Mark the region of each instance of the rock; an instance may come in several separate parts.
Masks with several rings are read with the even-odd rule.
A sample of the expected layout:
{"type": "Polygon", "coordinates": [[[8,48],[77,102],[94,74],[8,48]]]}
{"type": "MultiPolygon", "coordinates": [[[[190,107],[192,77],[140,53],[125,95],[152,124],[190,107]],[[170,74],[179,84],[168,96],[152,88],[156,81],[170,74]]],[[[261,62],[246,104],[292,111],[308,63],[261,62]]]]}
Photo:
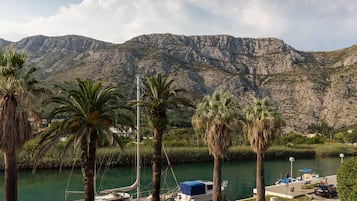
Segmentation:
{"type": "MultiPolygon", "coordinates": [[[[108,84],[118,85],[130,100],[135,98],[135,77],[138,73],[144,78],[149,75],[161,72],[176,80],[175,85],[186,90],[188,96],[199,102],[205,94],[209,94],[218,88],[229,91],[234,95],[243,107],[250,103],[254,97],[268,96],[276,102],[286,123],[285,131],[307,132],[306,128],[312,124],[326,123],[330,126],[337,128],[357,123],[357,78],[357,46],[329,52],[305,52],[296,50],[281,40],[273,38],[236,38],[228,35],[200,36],[189,36],[166,34],[151,34],[136,37],[122,44],[113,44],[79,36],[48,37],[44,36],[35,36],[13,43],[16,49],[27,52],[28,56],[27,64],[37,66],[41,69],[38,78],[51,83],[72,80],[77,77],[88,78],[108,84]]],[[[8,47],[10,43],[0,39],[0,50],[8,47]]]]}

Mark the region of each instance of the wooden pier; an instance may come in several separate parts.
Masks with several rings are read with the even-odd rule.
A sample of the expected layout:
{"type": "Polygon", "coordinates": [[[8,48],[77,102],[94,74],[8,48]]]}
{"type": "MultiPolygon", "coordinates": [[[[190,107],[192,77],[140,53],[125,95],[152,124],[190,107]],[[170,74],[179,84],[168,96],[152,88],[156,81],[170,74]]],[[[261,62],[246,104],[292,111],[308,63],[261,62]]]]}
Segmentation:
{"type": "MultiPolygon", "coordinates": [[[[298,181],[300,182],[296,182],[282,185],[281,184],[277,185],[267,186],[265,188],[265,193],[266,195],[280,197],[285,198],[292,199],[303,196],[313,194],[314,190],[313,188],[311,189],[303,189],[302,187],[305,183],[305,181],[298,181]]],[[[336,175],[330,175],[332,176],[327,176],[318,178],[314,180],[311,180],[311,182],[327,182],[327,183],[336,185],[337,183],[336,175]]],[[[253,189],[253,193],[255,196],[256,192],[256,189],[253,189]]]]}

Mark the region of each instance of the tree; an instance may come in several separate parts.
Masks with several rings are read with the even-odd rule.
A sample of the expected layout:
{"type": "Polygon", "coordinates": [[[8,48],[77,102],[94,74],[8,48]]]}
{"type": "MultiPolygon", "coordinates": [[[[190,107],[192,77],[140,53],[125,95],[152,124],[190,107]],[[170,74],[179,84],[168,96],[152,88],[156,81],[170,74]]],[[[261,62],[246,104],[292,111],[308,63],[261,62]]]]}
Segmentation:
{"type": "Polygon", "coordinates": [[[52,145],[65,136],[68,138],[65,150],[73,143],[81,149],[81,165],[83,177],[84,193],[84,201],[93,201],[95,198],[95,192],[94,183],[95,169],[96,151],[98,140],[107,139],[111,142],[119,142],[119,138],[109,130],[111,126],[116,126],[117,123],[128,124],[129,122],[128,116],[119,113],[120,109],[126,109],[125,104],[122,100],[122,96],[114,86],[102,87],[101,83],[95,83],[90,80],[83,80],[77,79],[77,86],[75,87],[67,82],[62,87],[61,85],[59,94],[46,100],[44,104],[53,104],[53,108],[50,112],[48,117],[49,121],[54,118],[61,116],[62,120],[59,124],[50,127],[41,134],[41,139],[35,153],[35,158],[36,164],[40,157],[44,155],[52,145]]]}
{"type": "Polygon", "coordinates": [[[356,200],[357,196],[357,176],[356,178],[357,172],[357,157],[353,157],[353,158],[344,161],[341,165],[337,172],[337,184],[338,182],[337,188],[338,196],[341,201],[352,201],[356,200]]]}
{"type": "Polygon", "coordinates": [[[22,147],[26,141],[28,141],[32,136],[31,124],[28,119],[30,112],[32,109],[32,96],[28,90],[28,85],[27,87],[24,72],[25,54],[15,52],[11,46],[8,52],[4,53],[0,52],[0,149],[4,155],[5,166],[4,177],[4,201],[17,201],[17,161],[16,150],[22,147]]]}
{"type": "Polygon", "coordinates": [[[210,154],[213,155],[214,160],[213,181],[213,194],[212,201],[222,201],[221,184],[221,165],[224,155],[228,150],[231,145],[231,134],[234,130],[234,127],[238,125],[238,121],[239,113],[238,108],[233,96],[228,93],[221,92],[216,90],[211,96],[208,95],[204,97],[202,102],[197,106],[197,110],[192,119],[193,126],[196,131],[203,130],[204,134],[204,139],[208,146],[210,154]]]}
{"type": "Polygon", "coordinates": [[[155,76],[149,76],[143,84],[142,96],[142,100],[138,101],[132,101],[137,105],[141,106],[148,117],[149,125],[153,130],[154,138],[154,151],[152,161],[152,168],[153,172],[152,183],[152,193],[153,201],[160,201],[160,180],[161,174],[162,152],[162,136],[166,127],[168,123],[167,110],[173,108],[177,108],[184,105],[193,107],[193,103],[188,99],[179,94],[184,91],[181,89],[173,89],[174,80],[169,80],[168,77],[164,76],[160,73],[155,76]]]}
{"type": "Polygon", "coordinates": [[[282,125],[282,121],[276,107],[273,104],[268,97],[264,97],[262,100],[254,99],[253,104],[245,109],[245,118],[243,122],[245,132],[247,133],[250,145],[257,156],[256,171],[256,186],[257,192],[256,201],[265,201],[265,195],[264,172],[264,166],[263,162],[264,158],[264,153],[269,147],[271,142],[279,133],[282,125]]]}

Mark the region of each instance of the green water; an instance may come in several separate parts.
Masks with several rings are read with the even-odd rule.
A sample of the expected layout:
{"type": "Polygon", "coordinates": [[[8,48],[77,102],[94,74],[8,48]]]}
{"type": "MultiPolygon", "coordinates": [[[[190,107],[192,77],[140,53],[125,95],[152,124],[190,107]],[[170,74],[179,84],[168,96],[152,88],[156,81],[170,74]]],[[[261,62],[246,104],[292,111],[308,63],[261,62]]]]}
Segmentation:
{"type": "MultiPolygon", "coordinates": [[[[19,201],[64,201],[65,197],[64,192],[66,188],[69,190],[82,190],[82,178],[80,170],[75,170],[70,180],[69,179],[71,171],[67,170],[60,172],[57,170],[40,170],[34,175],[29,171],[20,171],[18,184],[19,188],[19,201]]],[[[237,162],[224,162],[222,169],[222,178],[228,181],[228,187],[224,192],[228,199],[233,200],[251,196],[255,183],[255,161],[241,161],[237,162]]],[[[126,186],[131,184],[136,179],[135,168],[115,168],[111,169],[99,168],[98,171],[97,182],[98,190],[103,189],[126,186]]],[[[299,159],[297,158],[293,164],[293,177],[297,176],[298,169],[305,167],[311,168],[322,176],[335,174],[340,164],[340,158],[333,158],[299,159]]],[[[206,180],[212,180],[213,163],[200,163],[198,164],[182,164],[173,166],[175,174],[179,182],[182,181],[199,179],[206,180]]],[[[287,158],[286,160],[275,160],[265,161],[265,181],[266,185],[273,184],[276,180],[290,171],[290,163],[287,158]]],[[[151,174],[151,167],[142,167],[142,174],[141,185],[144,190],[150,190],[151,174]]],[[[165,186],[174,186],[174,180],[170,173],[167,173],[167,177],[161,179],[165,186]]],[[[0,179],[0,200],[3,200],[3,172],[1,172],[0,179]]],[[[79,195],[69,195],[67,200],[73,200],[79,198],[79,195]]]]}

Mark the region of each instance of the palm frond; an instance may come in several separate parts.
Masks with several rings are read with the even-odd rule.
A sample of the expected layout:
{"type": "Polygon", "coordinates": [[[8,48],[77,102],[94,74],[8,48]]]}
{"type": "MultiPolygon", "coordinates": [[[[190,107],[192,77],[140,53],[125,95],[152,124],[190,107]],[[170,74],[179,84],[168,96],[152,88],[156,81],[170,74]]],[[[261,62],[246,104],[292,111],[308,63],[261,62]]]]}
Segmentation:
{"type": "Polygon", "coordinates": [[[240,123],[239,122],[240,117],[238,105],[235,101],[233,96],[227,93],[217,90],[211,95],[206,95],[201,103],[197,107],[196,111],[192,119],[192,123],[194,130],[204,132],[204,139],[208,146],[211,154],[215,157],[222,158],[224,154],[228,149],[231,144],[231,140],[230,136],[234,129],[232,128],[240,128],[233,125],[240,123]]]}
{"type": "MultiPolygon", "coordinates": [[[[45,100],[43,103],[47,106],[51,104],[53,109],[49,112],[48,119],[50,123],[53,118],[62,118],[61,122],[59,122],[57,130],[52,130],[52,134],[48,134],[48,136],[53,135],[53,139],[57,140],[65,133],[69,140],[68,143],[72,144],[76,147],[80,147],[85,154],[89,154],[89,144],[98,139],[106,139],[110,142],[114,142],[116,140],[110,130],[109,131],[110,126],[115,126],[119,123],[124,125],[133,124],[130,114],[132,111],[130,107],[123,101],[123,95],[119,93],[118,89],[112,86],[104,87],[99,83],[95,83],[90,80],[85,80],[77,79],[75,84],[68,82],[66,82],[61,85],[57,86],[60,89],[58,94],[45,100]]],[[[41,141],[41,144],[45,144],[49,141],[41,141]]]]}
{"type": "Polygon", "coordinates": [[[244,126],[244,129],[248,135],[249,140],[252,148],[256,153],[260,153],[265,151],[269,147],[272,140],[277,136],[280,131],[280,127],[282,126],[282,121],[277,109],[273,103],[268,97],[264,97],[262,100],[256,99],[253,100],[253,104],[245,109],[245,118],[243,122],[244,126]]]}

